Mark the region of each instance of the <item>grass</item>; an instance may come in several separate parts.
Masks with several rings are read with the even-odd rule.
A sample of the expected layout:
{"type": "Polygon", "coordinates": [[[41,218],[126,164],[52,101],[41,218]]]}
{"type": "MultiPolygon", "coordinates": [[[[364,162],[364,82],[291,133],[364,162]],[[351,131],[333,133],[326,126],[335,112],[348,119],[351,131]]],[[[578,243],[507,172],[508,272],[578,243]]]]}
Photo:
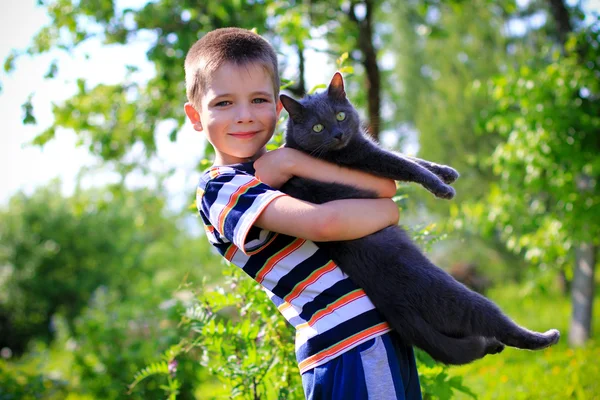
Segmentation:
{"type": "MultiPolygon", "coordinates": [[[[600,399],[600,341],[596,338],[589,341],[583,348],[570,348],[567,343],[571,309],[570,299],[553,290],[541,293],[521,286],[512,285],[507,287],[493,289],[487,296],[493,300],[515,321],[533,330],[544,331],[554,327],[561,331],[561,338],[558,344],[543,351],[534,352],[508,348],[501,354],[487,357],[469,365],[450,368],[450,374],[463,376],[464,384],[477,394],[479,400],[504,399],[518,400],[531,399],[600,399]]],[[[594,307],[593,332],[600,332],[600,298],[596,296],[594,307]]],[[[460,400],[470,398],[462,394],[457,394],[455,398],[460,400]]]]}

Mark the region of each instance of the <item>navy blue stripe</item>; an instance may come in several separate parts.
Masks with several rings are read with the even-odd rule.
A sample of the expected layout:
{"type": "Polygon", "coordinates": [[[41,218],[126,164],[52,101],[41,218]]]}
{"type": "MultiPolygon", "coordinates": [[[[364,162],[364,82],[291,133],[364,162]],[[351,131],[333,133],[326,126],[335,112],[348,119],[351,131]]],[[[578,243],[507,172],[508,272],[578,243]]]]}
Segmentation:
{"type": "Polygon", "coordinates": [[[258,272],[265,264],[270,257],[293,242],[296,238],[290,236],[279,234],[270,244],[260,251],[250,257],[243,268],[243,269],[250,277],[255,278],[258,272]]]}
{"type": "MultiPolygon", "coordinates": [[[[211,206],[213,205],[217,198],[219,190],[221,189],[223,185],[231,181],[235,176],[235,174],[228,174],[224,175],[220,175],[213,179],[208,181],[204,189],[204,194],[202,195],[201,208],[206,215],[210,215],[209,212],[211,206]]],[[[209,175],[204,175],[203,177],[209,177],[209,175]]]]}
{"type": "Polygon", "coordinates": [[[340,342],[357,333],[370,328],[384,321],[381,314],[375,309],[372,309],[340,324],[335,327],[316,336],[310,339],[299,348],[296,353],[299,360],[303,360],[340,342]]]}
{"type": "Polygon", "coordinates": [[[272,292],[283,298],[289,294],[298,283],[304,280],[317,269],[318,269],[326,265],[330,260],[330,259],[323,250],[319,249],[316,252],[305,260],[301,262],[296,266],[287,274],[285,276],[281,277],[277,284],[273,289],[272,292]]]}
{"type": "MultiPolygon", "coordinates": [[[[258,186],[250,188],[243,194],[239,196],[237,202],[228,213],[224,222],[224,234],[229,240],[233,241],[235,228],[238,226],[240,219],[244,216],[257,200],[258,197],[266,192],[265,185],[259,184],[258,186]]],[[[239,243],[237,244],[241,246],[243,244],[239,243]]]]}
{"type": "Polygon", "coordinates": [[[208,226],[212,226],[208,218],[205,214],[203,210],[199,210],[199,213],[203,222],[205,226],[210,227],[208,226]]]}
{"type": "Polygon", "coordinates": [[[307,321],[317,312],[332,303],[338,300],[345,295],[359,288],[348,278],[336,282],[336,283],[316,296],[313,300],[305,304],[300,315],[300,317],[307,321]]]}
{"type": "Polygon", "coordinates": [[[218,243],[213,243],[213,245],[218,249],[216,250],[220,253],[223,257],[227,251],[233,244],[231,243],[222,243],[216,244],[218,243]]]}

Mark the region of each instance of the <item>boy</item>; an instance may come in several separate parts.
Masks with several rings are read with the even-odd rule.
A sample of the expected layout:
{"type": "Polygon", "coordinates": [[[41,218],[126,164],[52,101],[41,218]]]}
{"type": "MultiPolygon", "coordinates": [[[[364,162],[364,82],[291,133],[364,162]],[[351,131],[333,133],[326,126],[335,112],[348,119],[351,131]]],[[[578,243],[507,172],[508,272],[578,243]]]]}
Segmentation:
{"type": "Polygon", "coordinates": [[[214,166],[201,177],[197,192],[197,203],[209,240],[227,260],[238,266],[263,286],[284,317],[296,328],[296,354],[307,399],[421,399],[421,393],[412,349],[392,339],[389,327],[365,294],[312,241],[355,240],[398,222],[398,209],[391,199],[395,192],[394,182],[315,159],[291,149],[280,149],[267,153],[265,146],[272,135],[282,106],[278,99],[279,83],[276,53],[271,46],[257,34],[239,28],[225,28],[210,32],[192,46],[185,60],[187,98],[185,111],[195,130],[205,133],[216,152],[214,166]],[[319,205],[312,204],[287,196],[276,189],[293,176],[350,184],[375,191],[381,198],[341,200],[319,205]]]}

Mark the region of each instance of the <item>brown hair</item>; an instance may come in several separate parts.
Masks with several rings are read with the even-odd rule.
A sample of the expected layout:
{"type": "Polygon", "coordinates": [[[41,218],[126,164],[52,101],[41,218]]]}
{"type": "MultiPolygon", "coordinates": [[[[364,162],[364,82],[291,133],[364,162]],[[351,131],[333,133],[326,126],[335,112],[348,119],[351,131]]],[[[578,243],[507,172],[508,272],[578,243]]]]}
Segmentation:
{"type": "Polygon", "coordinates": [[[261,36],[249,30],[238,28],[221,28],[209,32],[195,43],[188,52],[185,61],[186,92],[188,100],[195,108],[199,109],[199,98],[204,92],[207,81],[212,73],[225,63],[232,63],[239,66],[251,63],[260,63],[272,77],[275,97],[278,98],[280,83],[278,69],[277,56],[272,46],[261,36]]]}

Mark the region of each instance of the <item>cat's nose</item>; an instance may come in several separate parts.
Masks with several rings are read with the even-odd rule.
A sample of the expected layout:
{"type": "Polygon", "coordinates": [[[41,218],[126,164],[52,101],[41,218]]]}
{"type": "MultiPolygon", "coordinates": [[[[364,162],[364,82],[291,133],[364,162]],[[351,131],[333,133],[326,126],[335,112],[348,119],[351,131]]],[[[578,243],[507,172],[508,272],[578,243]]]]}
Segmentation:
{"type": "Polygon", "coordinates": [[[334,139],[339,140],[337,141],[341,141],[343,136],[343,132],[336,132],[334,135],[334,139]]]}

